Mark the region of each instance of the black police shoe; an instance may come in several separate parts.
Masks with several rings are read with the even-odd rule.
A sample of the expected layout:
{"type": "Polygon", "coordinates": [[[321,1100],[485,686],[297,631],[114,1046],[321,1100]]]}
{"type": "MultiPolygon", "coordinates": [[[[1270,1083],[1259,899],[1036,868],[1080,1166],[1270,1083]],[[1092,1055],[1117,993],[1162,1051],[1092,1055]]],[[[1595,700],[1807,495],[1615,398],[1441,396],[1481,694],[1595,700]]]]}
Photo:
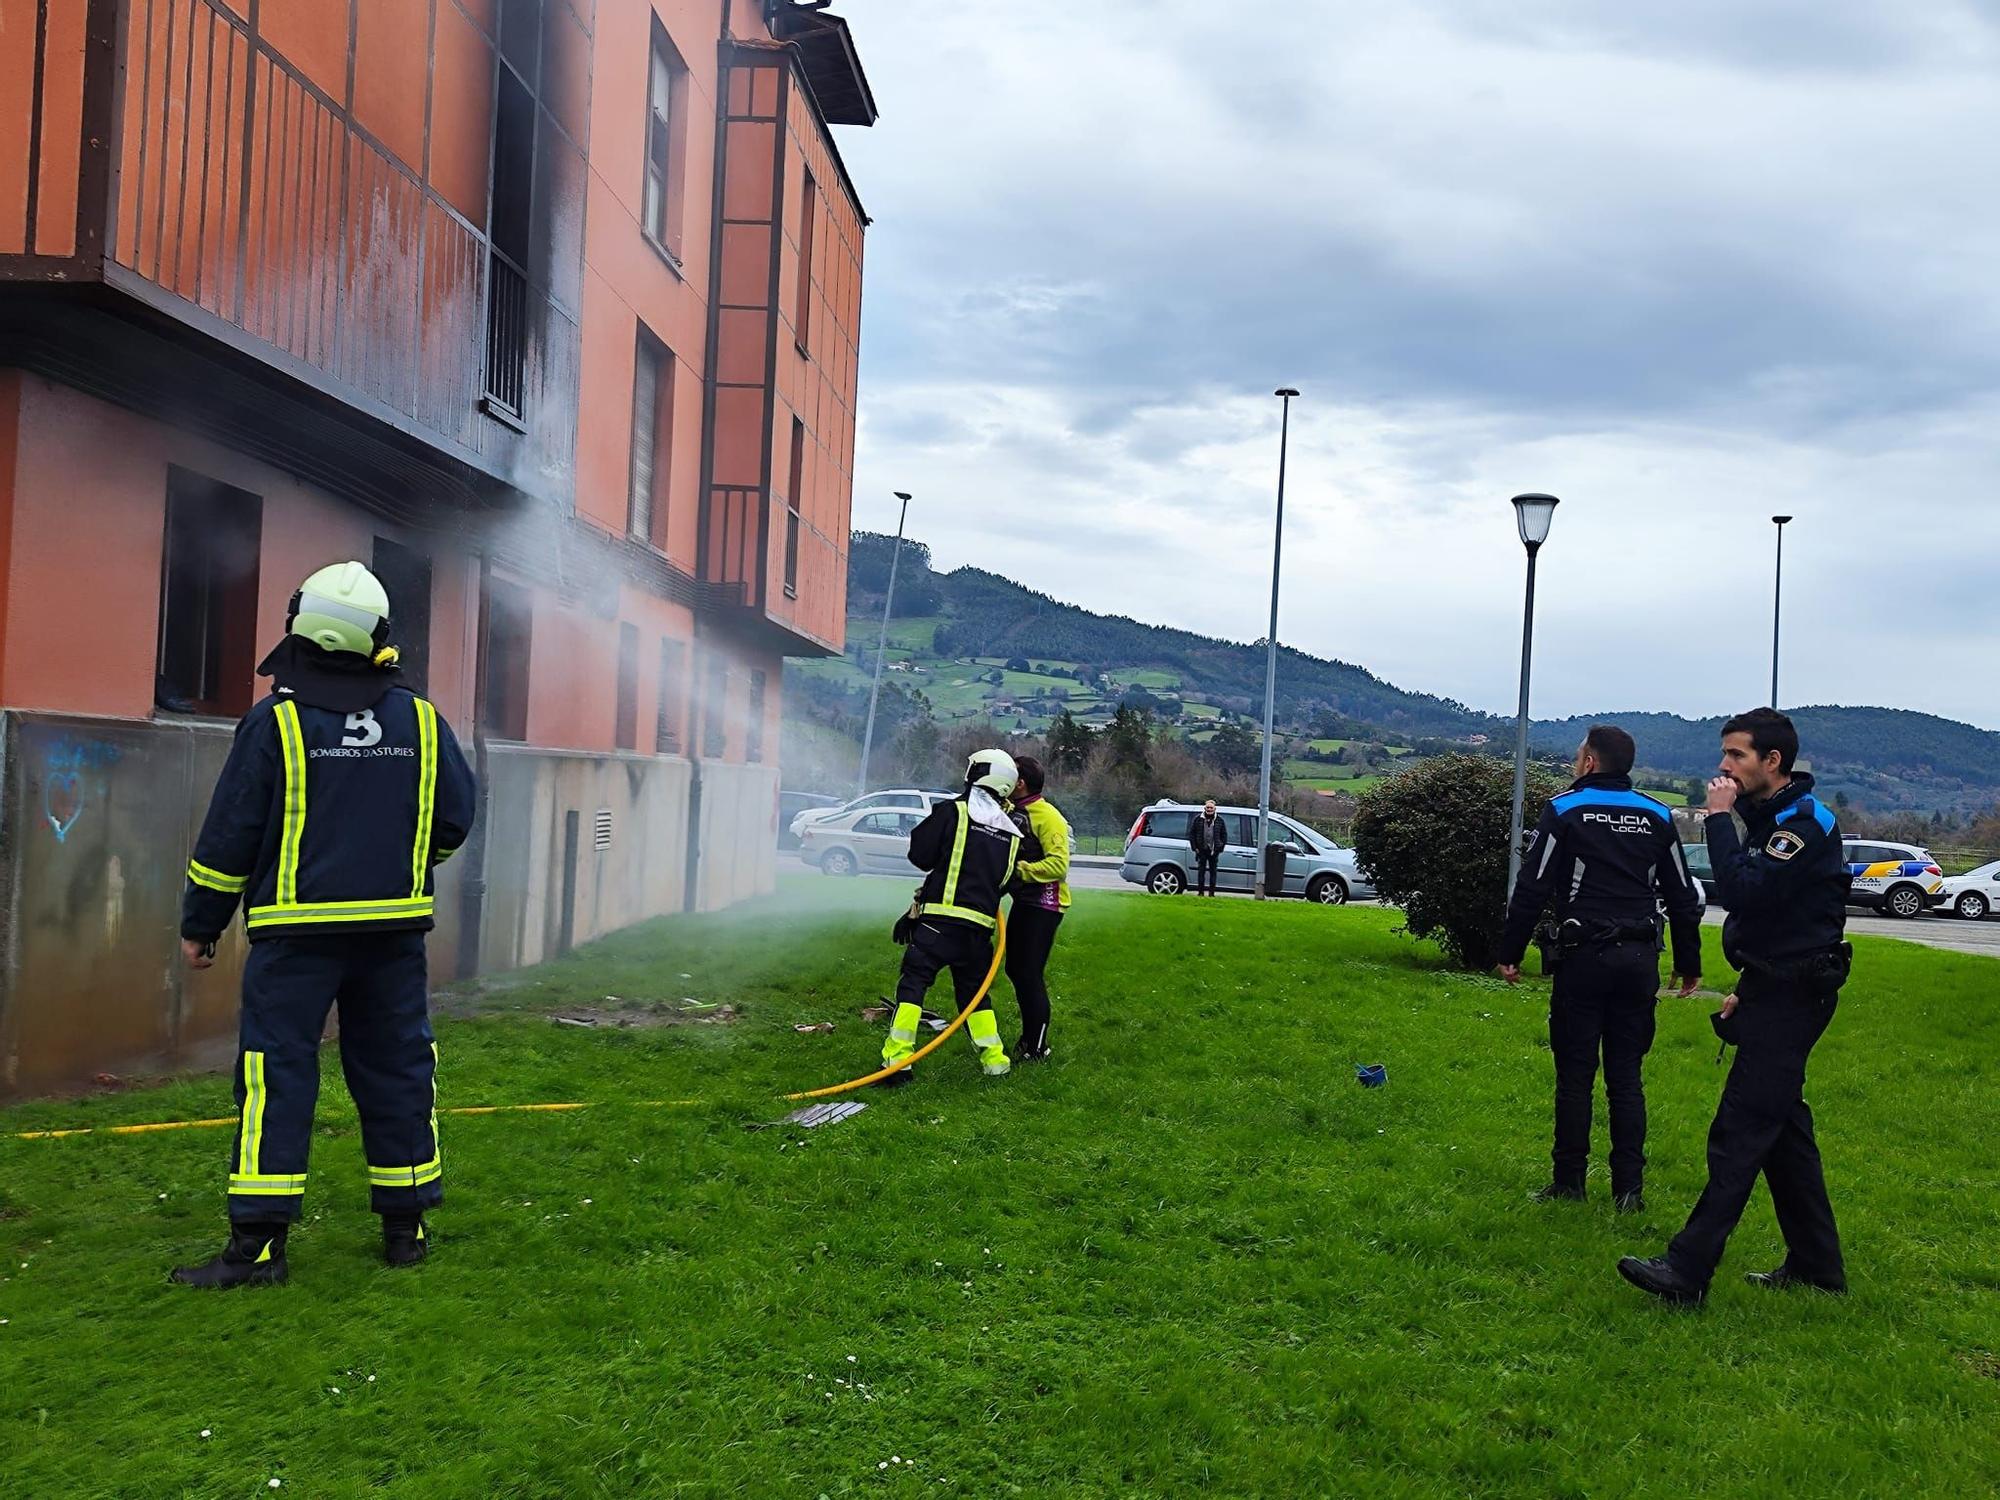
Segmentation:
{"type": "Polygon", "coordinates": [[[1023,1046],[1017,1048],[1012,1055],[1012,1061],[1019,1063],[1030,1063],[1048,1060],[1052,1055],[1052,1048],[1045,1043],[1040,1049],[1030,1050],[1023,1046]]]}
{"type": "Polygon", "coordinates": [[[410,1216],[383,1215],[383,1237],[384,1259],[388,1265],[397,1267],[418,1264],[427,1258],[428,1250],[427,1230],[421,1215],[410,1216]]]}
{"type": "Polygon", "coordinates": [[[1634,1189],[1627,1192],[1614,1195],[1614,1210],[1620,1214],[1638,1214],[1644,1212],[1645,1208],[1642,1190],[1634,1189]]]}
{"type": "Polygon", "coordinates": [[[1536,1203],[1547,1203],[1561,1201],[1585,1201],[1586,1193],[1584,1187],[1553,1182],[1530,1195],[1532,1201],[1536,1203]]]}
{"type": "Polygon", "coordinates": [[[904,1067],[881,1078],[872,1087],[890,1089],[905,1087],[914,1082],[914,1069],[909,1067],[904,1067]]]}
{"type": "Polygon", "coordinates": [[[241,1286],[282,1284],[287,1280],[288,1270],[285,1254],[286,1231],[283,1225],[233,1225],[230,1238],[222,1252],[203,1264],[176,1268],[169,1274],[171,1283],[202,1289],[230,1289],[241,1286]]]}
{"type": "Polygon", "coordinates": [[[1837,1295],[1845,1294],[1847,1290],[1846,1281],[1828,1282],[1802,1276],[1792,1271],[1788,1262],[1771,1271],[1746,1273],[1745,1279],[1749,1284],[1770,1290],[1785,1290],[1807,1288],[1837,1295]]]}
{"type": "Polygon", "coordinates": [[[1621,1276],[1633,1285],[1671,1304],[1686,1306],[1699,1306],[1705,1301],[1706,1289],[1691,1282],[1681,1275],[1665,1257],[1645,1259],[1628,1256],[1618,1262],[1617,1269],[1621,1276]]]}

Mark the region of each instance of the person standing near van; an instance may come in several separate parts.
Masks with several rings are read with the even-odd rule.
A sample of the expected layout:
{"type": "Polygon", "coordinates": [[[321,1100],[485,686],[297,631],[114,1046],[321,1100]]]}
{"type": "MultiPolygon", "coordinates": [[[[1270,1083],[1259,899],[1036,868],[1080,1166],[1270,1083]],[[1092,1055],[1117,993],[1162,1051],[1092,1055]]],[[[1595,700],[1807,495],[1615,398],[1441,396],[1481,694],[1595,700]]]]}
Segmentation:
{"type": "Polygon", "coordinates": [[[1195,857],[1195,888],[1198,895],[1215,896],[1219,859],[1228,842],[1227,826],[1223,818],[1218,814],[1214,800],[1210,798],[1204,805],[1202,813],[1191,819],[1188,840],[1195,857]]]}

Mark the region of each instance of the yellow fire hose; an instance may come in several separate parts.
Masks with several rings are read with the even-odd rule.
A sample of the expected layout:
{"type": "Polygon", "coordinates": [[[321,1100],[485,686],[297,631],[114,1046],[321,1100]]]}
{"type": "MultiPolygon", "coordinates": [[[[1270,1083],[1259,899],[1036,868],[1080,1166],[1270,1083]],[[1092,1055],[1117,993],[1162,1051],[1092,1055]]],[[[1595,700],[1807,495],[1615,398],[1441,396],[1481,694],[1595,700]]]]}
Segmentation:
{"type": "Polygon", "coordinates": [[[962,1026],[985,998],[1000,970],[1005,950],[1005,920],[996,914],[996,941],[992,960],[987,973],[977,992],[946,1029],[925,1046],[910,1056],[870,1074],[831,1087],[784,1095],[788,1102],[833,1096],[871,1085],[899,1070],[911,1067],[942,1045],[962,1026]]]}
{"type": "MultiPolygon", "coordinates": [[[[965,1023],[987,995],[999,973],[1004,956],[1006,937],[1005,918],[996,915],[996,939],[992,962],[977,992],[946,1029],[913,1055],[867,1075],[834,1086],[784,1095],[787,1102],[830,1097],[871,1085],[901,1069],[912,1067],[946,1042],[965,1023]]],[[[11,1138],[23,1140],[56,1139],[93,1134],[124,1135],[187,1129],[216,1128],[241,1124],[239,1115],[209,1119],[18,1132],[11,1138]]],[[[590,1102],[547,1103],[458,1107],[438,1111],[448,1116],[469,1116],[513,1112],[566,1112],[596,1107],[590,1102]]],[[[638,1102],[641,1108],[690,1107],[703,1102],[693,1099],[638,1102]]]]}

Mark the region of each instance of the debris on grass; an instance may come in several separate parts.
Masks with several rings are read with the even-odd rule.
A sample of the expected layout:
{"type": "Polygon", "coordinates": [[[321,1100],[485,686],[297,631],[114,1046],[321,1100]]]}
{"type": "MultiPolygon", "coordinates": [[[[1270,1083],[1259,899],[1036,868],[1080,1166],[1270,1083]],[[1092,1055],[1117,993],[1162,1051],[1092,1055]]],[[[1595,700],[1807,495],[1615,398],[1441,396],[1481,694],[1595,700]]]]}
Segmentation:
{"type": "Polygon", "coordinates": [[[832,1033],[836,1028],[832,1021],[822,1021],[814,1023],[803,1023],[795,1024],[793,1028],[795,1032],[804,1034],[823,1033],[832,1033]]]}
{"type": "MultiPolygon", "coordinates": [[[[612,1010],[592,1007],[576,1008],[550,1016],[555,1025],[589,1029],[654,1029],[685,1025],[724,1024],[738,1019],[739,1013],[734,1005],[713,1003],[697,1005],[691,1009],[684,1005],[656,1002],[642,1007],[612,1010]]],[[[605,997],[615,1001],[618,997],[605,997]]]]}
{"type": "Polygon", "coordinates": [[[822,1125],[837,1124],[859,1113],[867,1107],[866,1103],[848,1100],[821,1103],[798,1110],[778,1121],[752,1122],[746,1125],[745,1129],[758,1130],[789,1124],[812,1130],[822,1125]]]}

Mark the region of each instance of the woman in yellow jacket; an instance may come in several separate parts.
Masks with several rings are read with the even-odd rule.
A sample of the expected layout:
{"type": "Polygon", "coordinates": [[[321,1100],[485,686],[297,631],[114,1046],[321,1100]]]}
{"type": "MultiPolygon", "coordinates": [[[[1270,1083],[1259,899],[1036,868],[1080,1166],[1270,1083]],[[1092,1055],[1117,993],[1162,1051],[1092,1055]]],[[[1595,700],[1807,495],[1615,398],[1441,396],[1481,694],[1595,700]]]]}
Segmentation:
{"type": "Polygon", "coordinates": [[[1050,1057],[1048,1034],[1051,1006],[1044,972],[1064,914],[1072,900],[1067,878],[1070,861],[1070,829],[1058,810],[1043,798],[1044,770],[1036,758],[1016,757],[1019,784],[1012,800],[1015,810],[1026,815],[1029,835],[1041,845],[1041,858],[1021,861],[1016,867],[1006,946],[1006,972],[1018,998],[1023,1032],[1014,1055],[1017,1062],[1039,1061],[1050,1057]]]}

